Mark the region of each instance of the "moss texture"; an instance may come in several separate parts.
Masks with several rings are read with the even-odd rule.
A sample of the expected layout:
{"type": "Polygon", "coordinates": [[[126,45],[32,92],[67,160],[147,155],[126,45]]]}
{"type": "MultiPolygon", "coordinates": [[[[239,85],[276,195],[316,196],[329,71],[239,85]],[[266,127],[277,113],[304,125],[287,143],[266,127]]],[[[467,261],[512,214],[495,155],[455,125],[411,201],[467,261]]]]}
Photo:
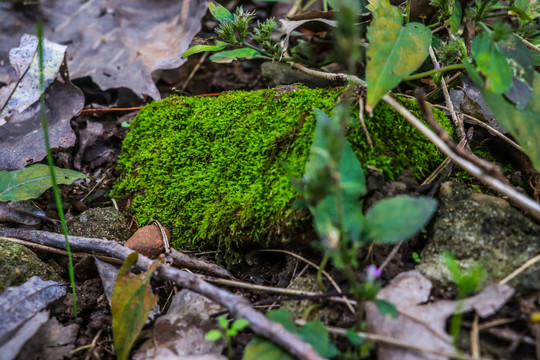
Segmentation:
{"type": "MultiPolygon", "coordinates": [[[[301,178],[307,160],[315,126],[314,107],[330,113],[344,89],[309,89],[300,87],[297,91],[282,92],[271,89],[248,92],[237,91],[224,93],[218,97],[193,98],[173,97],[152,103],[142,109],[132,124],[131,131],[124,141],[119,164],[120,176],[114,187],[113,196],[118,197],[134,196],[131,211],[141,225],[155,219],[174,228],[173,246],[187,248],[213,248],[230,249],[231,245],[255,243],[260,246],[280,236],[285,236],[298,225],[292,206],[298,195],[291,183],[290,176],[301,178]]],[[[366,119],[368,129],[375,144],[374,149],[369,149],[357,117],[353,117],[348,130],[348,137],[362,165],[375,165],[391,180],[409,167],[418,178],[424,177],[443,160],[443,156],[399,115],[387,105],[382,103],[374,110],[374,117],[366,119]]],[[[450,126],[444,114],[437,111],[437,118],[450,126]]],[[[414,102],[401,100],[409,108],[415,108],[414,102]]]]}

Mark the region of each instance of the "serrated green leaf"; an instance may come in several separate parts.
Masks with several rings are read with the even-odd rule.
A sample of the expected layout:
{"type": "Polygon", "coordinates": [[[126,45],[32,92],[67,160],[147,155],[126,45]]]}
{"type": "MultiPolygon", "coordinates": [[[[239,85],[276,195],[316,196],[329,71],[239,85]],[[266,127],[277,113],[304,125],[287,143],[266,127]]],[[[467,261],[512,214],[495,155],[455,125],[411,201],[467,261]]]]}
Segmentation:
{"type": "Polygon", "coordinates": [[[233,21],[234,17],[233,16],[226,8],[219,4],[214,2],[215,1],[209,1],[208,6],[208,8],[210,12],[217,20],[221,22],[226,21],[233,21]]]}
{"type": "MultiPolygon", "coordinates": [[[[0,171],[0,201],[20,201],[37,198],[44,192],[52,186],[52,181],[48,165],[39,164],[35,164],[20,170],[10,171],[0,171]]],[[[57,183],[69,185],[75,180],[85,178],[86,175],[76,171],[54,167],[57,183]]]]}
{"type": "Polygon", "coordinates": [[[520,111],[512,104],[505,99],[503,95],[494,93],[486,90],[482,91],[483,97],[493,112],[497,120],[517,139],[518,143],[522,146],[532,163],[535,170],[540,172],[540,133],[540,75],[535,72],[534,85],[532,95],[525,109],[520,111]]]}
{"type": "Polygon", "coordinates": [[[378,202],[366,212],[364,224],[364,234],[366,241],[371,241],[379,243],[392,243],[408,239],[419,231],[429,220],[436,210],[437,204],[436,200],[428,198],[418,198],[407,196],[398,196],[391,198],[382,200],[378,202]]]}
{"type": "Polygon", "coordinates": [[[490,38],[489,33],[485,32],[476,36],[473,40],[471,48],[472,56],[476,64],[476,69],[486,77],[485,86],[489,91],[496,93],[501,94],[508,90],[512,83],[512,70],[506,58],[502,53],[499,48],[490,38]]]}
{"type": "Polygon", "coordinates": [[[374,301],[377,307],[377,308],[381,314],[391,318],[397,318],[399,314],[399,313],[396,307],[391,303],[385,300],[379,299],[375,299],[374,301]]]}
{"type": "Polygon", "coordinates": [[[205,340],[209,342],[219,340],[222,336],[223,335],[222,332],[216,329],[211,329],[213,330],[208,331],[206,335],[205,336],[205,340]]]}
{"type": "Polygon", "coordinates": [[[152,293],[150,282],[151,277],[159,262],[155,262],[148,271],[136,276],[129,275],[129,270],[137,261],[139,253],[133,252],[126,259],[122,265],[113,288],[111,303],[112,321],[112,325],[115,353],[118,359],[123,360],[128,358],[132,346],[144,325],[149,313],[151,309],[157,302],[156,298],[152,293]]]}
{"type": "Polygon", "coordinates": [[[249,48],[242,48],[238,49],[223,51],[210,56],[210,60],[217,63],[230,63],[235,60],[246,60],[258,58],[263,58],[263,56],[257,51],[253,49],[249,48]]]}
{"type": "Polygon", "coordinates": [[[200,53],[201,52],[214,51],[218,51],[223,49],[228,46],[228,44],[222,41],[217,41],[216,44],[210,45],[196,45],[189,48],[186,51],[182,56],[182,58],[185,58],[194,54],[200,53]]]}
{"type": "Polygon", "coordinates": [[[402,23],[402,16],[398,9],[390,5],[388,0],[373,1],[369,8],[373,10],[373,21],[367,32],[367,37],[370,43],[367,53],[366,79],[368,84],[366,110],[371,112],[379,100],[389,91],[400,83],[402,79],[409,75],[421,65],[428,55],[428,50],[431,43],[431,31],[420,23],[409,23],[403,28],[402,23]]]}

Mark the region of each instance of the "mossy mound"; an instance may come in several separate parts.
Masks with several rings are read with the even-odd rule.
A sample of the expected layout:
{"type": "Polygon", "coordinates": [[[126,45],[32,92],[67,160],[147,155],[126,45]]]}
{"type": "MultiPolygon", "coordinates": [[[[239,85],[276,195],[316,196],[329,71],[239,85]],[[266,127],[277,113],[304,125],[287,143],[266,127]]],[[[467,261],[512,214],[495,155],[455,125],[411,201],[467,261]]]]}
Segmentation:
{"type": "MultiPolygon", "coordinates": [[[[272,89],[249,92],[236,91],[224,93],[218,97],[189,98],[173,97],[152,103],[142,109],[131,126],[132,130],[124,141],[118,168],[121,174],[113,190],[113,197],[133,196],[132,213],[142,226],[154,218],[174,228],[173,245],[186,248],[229,248],[233,244],[254,242],[261,245],[278,236],[285,236],[299,224],[290,205],[299,197],[290,180],[290,176],[301,178],[307,160],[315,126],[314,107],[330,113],[344,89],[301,89],[281,93],[272,89]]],[[[443,161],[443,156],[399,115],[387,105],[381,103],[375,110],[373,118],[366,119],[368,129],[375,144],[374,150],[368,148],[359,120],[353,120],[348,130],[348,137],[362,165],[375,165],[391,180],[408,167],[421,179],[443,161]]],[[[449,124],[444,114],[437,111],[437,117],[449,124]]],[[[415,108],[412,102],[403,100],[409,108],[415,108]]]]}

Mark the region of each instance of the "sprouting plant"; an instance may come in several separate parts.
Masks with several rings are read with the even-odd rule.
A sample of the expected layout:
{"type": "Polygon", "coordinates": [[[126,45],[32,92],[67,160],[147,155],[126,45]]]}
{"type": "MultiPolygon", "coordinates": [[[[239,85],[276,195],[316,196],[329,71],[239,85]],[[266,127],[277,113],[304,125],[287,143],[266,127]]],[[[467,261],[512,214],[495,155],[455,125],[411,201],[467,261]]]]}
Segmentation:
{"type": "Polygon", "coordinates": [[[452,337],[455,347],[457,348],[459,339],[459,334],[463,316],[461,310],[463,307],[463,300],[477,289],[483,278],[483,270],[480,266],[476,266],[471,269],[463,270],[451,254],[445,253],[443,255],[443,259],[457,288],[457,295],[458,303],[456,307],[456,312],[451,321],[450,328],[450,334],[452,337]]]}
{"type": "Polygon", "coordinates": [[[249,321],[245,319],[236,319],[231,323],[227,320],[225,316],[218,317],[218,322],[221,329],[213,329],[208,332],[205,337],[205,341],[217,341],[223,337],[227,343],[228,353],[228,357],[232,359],[233,352],[231,339],[235,336],[249,325],[249,321]]]}
{"type": "Polygon", "coordinates": [[[183,55],[184,58],[197,53],[207,51],[219,51],[232,46],[236,49],[223,51],[217,53],[211,56],[211,60],[218,62],[227,62],[237,59],[250,59],[264,57],[277,60],[281,57],[282,48],[279,42],[275,42],[271,37],[272,33],[277,27],[276,21],[272,18],[268,19],[263,22],[257,21],[256,25],[252,27],[252,23],[255,16],[253,12],[245,12],[241,6],[237,8],[234,15],[221,5],[209,1],[209,9],[219,22],[218,26],[215,30],[216,35],[220,38],[212,45],[197,45],[190,48],[183,55]]]}
{"type": "MultiPolygon", "coordinates": [[[[315,228],[322,242],[321,246],[326,256],[331,258],[335,267],[342,270],[350,286],[350,292],[356,296],[359,306],[357,322],[361,325],[364,301],[375,300],[379,287],[375,280],[379,276],[376,268],[368,268],[364,279],[359,278],[357,270],[358,259],[364,245],[371,242],[390,243],[405,240],[419,231],[432,216],[438,203],[432,199],[401,196],[380,201],[363,214],[362,209],[362,198],[367,192],[362,168],[343,132],[343,127],[348,120],[348,109],[339,105],[331,117],[316,109],[317,123],[309,158],[302,181],[303,193],[309,209],[313,216],[315,228]]],[[[389,311],[387,304],[377,303],[380,310],[389,311]]]]}

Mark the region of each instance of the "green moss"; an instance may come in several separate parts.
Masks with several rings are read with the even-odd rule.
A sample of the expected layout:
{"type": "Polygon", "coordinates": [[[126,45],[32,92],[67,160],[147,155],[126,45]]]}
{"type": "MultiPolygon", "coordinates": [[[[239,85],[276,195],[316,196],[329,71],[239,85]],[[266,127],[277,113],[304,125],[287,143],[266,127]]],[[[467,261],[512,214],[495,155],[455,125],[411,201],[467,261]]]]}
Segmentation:
{"type": "MultiPolygon", "coordinates": [[[[300,89],[296,91],[279,94],[272,90],[227,92],[216,98],[188,98],[174,97],[155,102],[142,109],[131,126],[132,130],[125,139],[119,163],[120,176],[114,188],[113,197],[133,196],[132,212],[141,225],[155,219],[175,228],[173,245],[192,248],[209,247],[229,248],[234,244],[264,244],[279,235],[284,236],[299,223],[291,207],[298,194],[294,189],[287,172],[298,179],[302,176],[309,152],[315,125],[313,107],[330,113],[343,89],[300,89]]],[[[375,144],[373,151],[367,147],[364,134],[357,120],[352,122],[348,130],[348,136],[362,164],[376,166],[391,180],[410,167],[419,179],[428,174],[443,160],[442,156],[402,118],[386,104],[381,104],[375,109],[374,117],[366,120],[368,129],[375,144]]],[[[406,100],[402,101],[409,107],[416,107],[406,100]]],[[[440,112],[437,117],[447,120],[440,112]]]]}

